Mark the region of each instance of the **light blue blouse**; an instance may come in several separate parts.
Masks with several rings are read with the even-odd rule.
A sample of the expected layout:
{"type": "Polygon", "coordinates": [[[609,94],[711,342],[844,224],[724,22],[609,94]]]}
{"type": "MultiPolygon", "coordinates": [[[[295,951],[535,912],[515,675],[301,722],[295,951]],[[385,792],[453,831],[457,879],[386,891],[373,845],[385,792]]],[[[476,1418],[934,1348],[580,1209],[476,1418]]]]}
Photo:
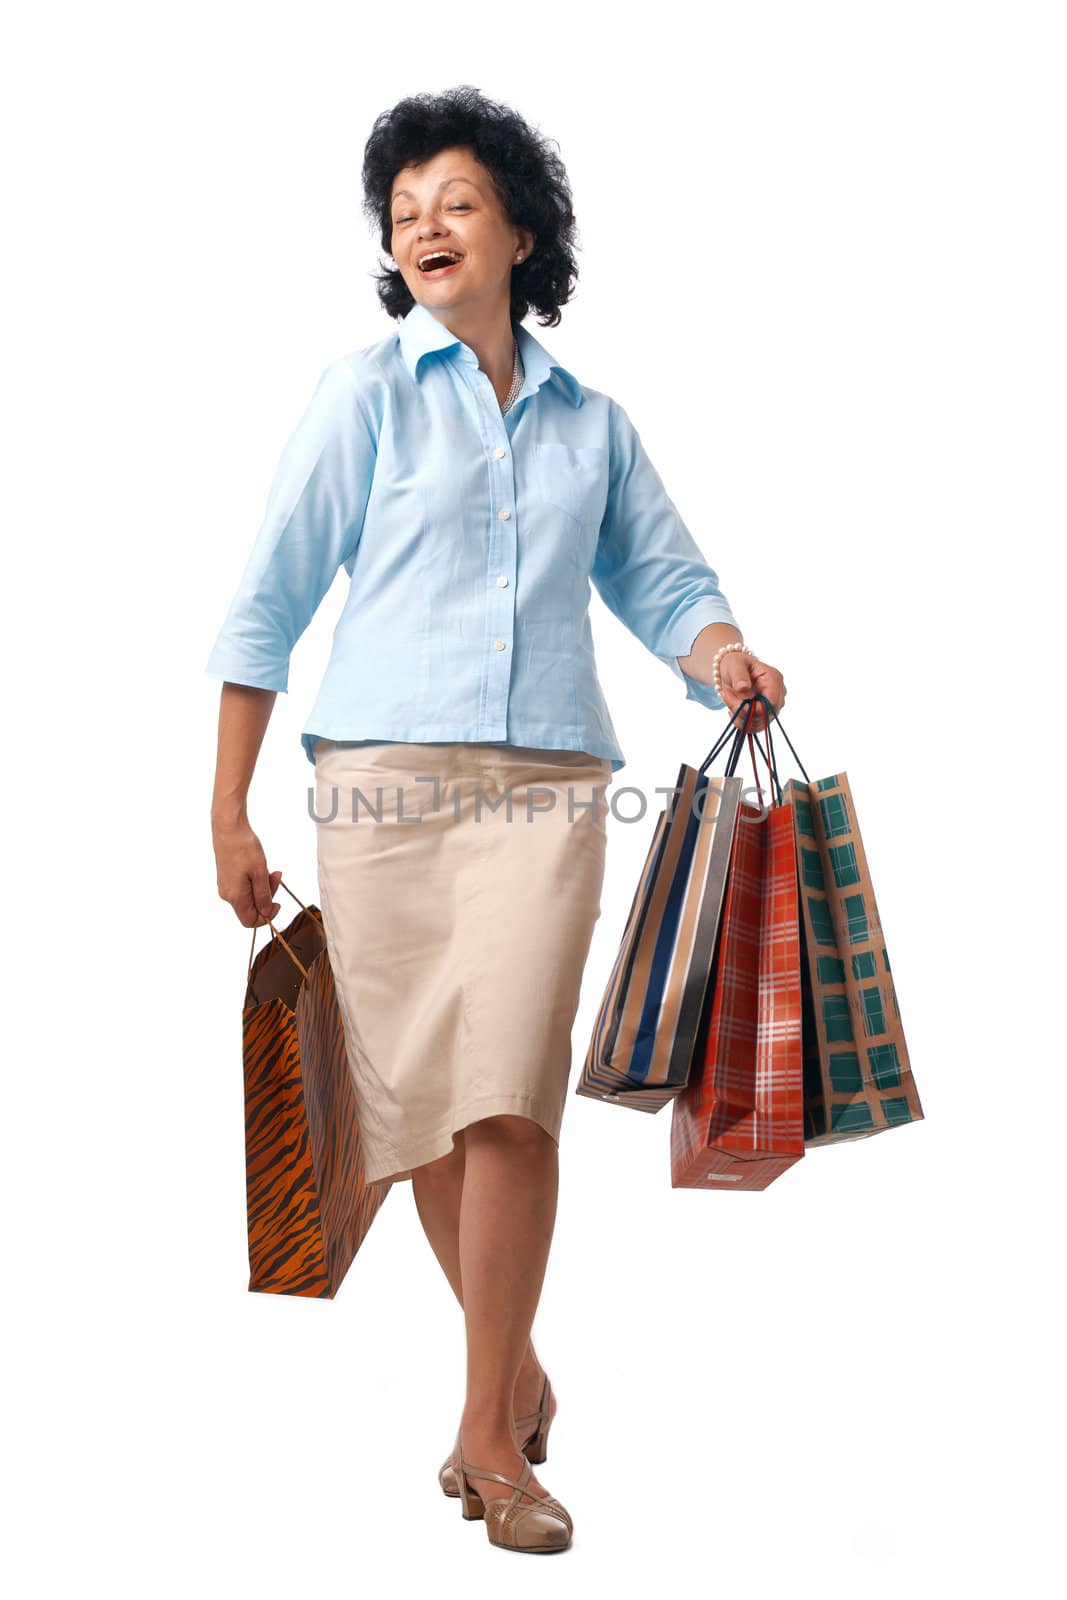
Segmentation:
{"type": "Polygon", "coordinates": [[[330,362],[283,453],[271,485],[264,519],[205,671],[212,678],[286,692],[290,654],[342,565],[350,581],[324,678],[300,740],[313,763],[313,740],[483,741],[575,750],[610,758],[613,773],[625,764],[597,674],[589,615],[590,579],[610,610],[686,685],[686,696],[716,710],[725,704],[714,690],[683,673],[677,662],[707,623],[736,622],[717,580],[671,499],[621,404],[575,380],[522,324],[514,327],[526,373],[523,388],[505,415],[474,351],[417,303],[387,338],[330,362]]]}

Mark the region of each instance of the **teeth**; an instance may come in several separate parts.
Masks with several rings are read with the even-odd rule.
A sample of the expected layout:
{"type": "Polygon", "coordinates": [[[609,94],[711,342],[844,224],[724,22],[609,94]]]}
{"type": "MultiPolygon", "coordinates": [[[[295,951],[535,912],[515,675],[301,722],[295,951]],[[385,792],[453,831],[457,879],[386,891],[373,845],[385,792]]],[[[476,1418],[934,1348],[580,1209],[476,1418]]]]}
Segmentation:
{"type": "Polygon", "coordinates": [[[427,261],[439,257],[447,258],[453,261],[462,259],[461,255],[457,252],[451,251],[433,251],[420,256],[417,263],[421,267],[427,261]]]}

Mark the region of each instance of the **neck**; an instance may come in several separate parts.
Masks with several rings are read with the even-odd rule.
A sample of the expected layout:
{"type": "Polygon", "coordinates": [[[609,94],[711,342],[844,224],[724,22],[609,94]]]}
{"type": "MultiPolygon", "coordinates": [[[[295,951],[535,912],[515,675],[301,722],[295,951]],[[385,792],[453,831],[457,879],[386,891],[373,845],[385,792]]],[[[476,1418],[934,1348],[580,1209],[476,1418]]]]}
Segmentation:
{"type": "Polygon", "coordinates": [[[480,370],[487,375],[500,402],[506,398],[514,372],[517,343],[510,318],[510,303],[488,315],[471,310],[445,311],[437,319],[476,354],[480,370]]]}

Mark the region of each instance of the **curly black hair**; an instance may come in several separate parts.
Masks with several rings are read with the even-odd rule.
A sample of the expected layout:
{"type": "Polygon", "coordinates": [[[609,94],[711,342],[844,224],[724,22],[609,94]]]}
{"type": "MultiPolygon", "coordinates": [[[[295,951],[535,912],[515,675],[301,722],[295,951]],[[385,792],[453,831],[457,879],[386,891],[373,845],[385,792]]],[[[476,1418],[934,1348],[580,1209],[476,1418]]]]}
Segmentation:
{"type": "MultiPolygon", "coordinates": [[[[422,94],[406,97],[377,117],[365,147],[362,171],[364,213],[380,228],[382,246],[391,260],[391,195],[394,178],[403,167],[424,163],[443,149],[460,146],[469,148],[491,177],[510,223],[532,230],[537,244],[528,258],[511,270],[511,320],[519,323],[533,308],[542,327],[556,326],[561,320],[560,307],[570,299],[577,276],[575,223],[570,186],[562,160],[547,140],[511,108],[487,99],[473,86],[461,85],[438,94],[422,94]]],[[[393,318],[403,318],[415,302],[398,268],[373,273],[381,305],[393,318]]]]}

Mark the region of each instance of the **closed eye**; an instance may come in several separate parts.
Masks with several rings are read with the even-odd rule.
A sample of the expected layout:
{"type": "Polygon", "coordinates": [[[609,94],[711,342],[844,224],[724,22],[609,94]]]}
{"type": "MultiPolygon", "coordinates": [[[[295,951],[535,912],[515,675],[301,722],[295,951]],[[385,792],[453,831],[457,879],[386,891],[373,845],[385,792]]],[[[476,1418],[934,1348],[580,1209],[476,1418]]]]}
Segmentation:
{"type": "MultiPolygon", "coordinates": [[[[466,203],[459,203],[449,209],[458,210],[462,210],[471,209],[470,205],[466,203]]],[[[394,226],[414,219],[408,217],[394,219],[394,226]]]]}

